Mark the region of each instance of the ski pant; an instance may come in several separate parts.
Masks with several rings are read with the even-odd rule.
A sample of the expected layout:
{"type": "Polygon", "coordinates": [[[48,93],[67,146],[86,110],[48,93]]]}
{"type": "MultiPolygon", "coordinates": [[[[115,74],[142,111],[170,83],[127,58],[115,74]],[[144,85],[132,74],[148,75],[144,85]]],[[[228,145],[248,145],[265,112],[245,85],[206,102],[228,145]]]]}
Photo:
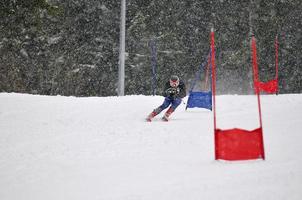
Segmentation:
{"type": "Polygon", "coordinates": [[[165,97],[164,101],[161,106],[159,106],[156,110],[157,113],[159,113],[163,110],[169,107],[170,103],[171,105],[171,109],[172,107],[173,111],[180,105],[182,100],[181,98],[177,98],[165,97]]]}

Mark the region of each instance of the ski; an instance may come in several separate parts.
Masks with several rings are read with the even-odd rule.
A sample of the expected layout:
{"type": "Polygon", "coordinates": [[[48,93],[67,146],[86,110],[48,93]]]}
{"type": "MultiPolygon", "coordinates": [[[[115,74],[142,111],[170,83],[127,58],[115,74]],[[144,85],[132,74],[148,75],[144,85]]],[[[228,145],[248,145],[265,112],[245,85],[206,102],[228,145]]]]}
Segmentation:
{"type": "MultiPolygon", "coordinates": [[[[168,117],[164,116],[161,118],[161,121],[168,122],[170,119],[168,117]]],[[[144,120],[147,122],[152,122],[152,118],[148,118],[148,117],[144,120]]]]}
{"type": "Polygon", "coordinates": [[[169,118],[164,115],[162,118],[162,121],[168,122],[169,120],[169,118]]]}

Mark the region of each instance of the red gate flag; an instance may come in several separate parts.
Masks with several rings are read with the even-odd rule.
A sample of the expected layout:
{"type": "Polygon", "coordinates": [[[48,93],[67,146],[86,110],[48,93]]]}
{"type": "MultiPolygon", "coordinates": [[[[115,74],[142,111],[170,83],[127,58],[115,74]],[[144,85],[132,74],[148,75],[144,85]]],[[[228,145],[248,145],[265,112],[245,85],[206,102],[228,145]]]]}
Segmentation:
{"type": "Polygon", "coordinates": [[[273,94],[278,92],[278,81],[277,79],[273,79],[273,80],[266,82],[256,81],[255,83],[256,87],[258,87],[260,91],[263,91],[267,93],[273,94]]]}
{"type": "Polygon", "coordinates": [[[215,54],[215,47],[214,32],[212,29],[211,34],[211,44],[212,60],[211,58],[212,66],[212,81],[213,103],[214,132],[215,142],[215,159],[229,160],[231,161],[240,160],[261,159],[265,159],[263,138],[262,123],[261,114],[260,97],[259,93],[260,87],[256,84],[256,80],[258,80],[258,70],[255,47],[253,50],[253,63],[254,81],[255,91],[257,96],[258,102],[259,119],[260,123],[260,127],[253,130],[247,130],[236,128],[225,130],[218,129],[216,126],[216,103],[215,99],[216,93],[216,77],[215,54]]]}
{"type": "Polygon", "coordinates": [[[278,43],[277,38],[276,36],[275,45],[275,49],[276,53],[275,56],[275,60],[276,74],[274,79],[267,82],[261,82],[259,79],[258,71],[257,54],[256,43],[254,35],[252,38],[253,62],[253,69],[255,73],[254,76],[254,83],[255,93],[263,91],[267,93],[273,94],[274,93],[278,94],[278,43]]]}
{"type": "Polygon", "coordinates": [[[238,160],[261,159],[264,159],[264,152],[262,136],[262,128],[258,128],[254,130],[250,131],[236,128],[232,129],[226,130],[217,129],[215,130],[216,138],[215,144],[217,148],[215,149],[216,159],[231,160],[231,161],[238,160]]]}

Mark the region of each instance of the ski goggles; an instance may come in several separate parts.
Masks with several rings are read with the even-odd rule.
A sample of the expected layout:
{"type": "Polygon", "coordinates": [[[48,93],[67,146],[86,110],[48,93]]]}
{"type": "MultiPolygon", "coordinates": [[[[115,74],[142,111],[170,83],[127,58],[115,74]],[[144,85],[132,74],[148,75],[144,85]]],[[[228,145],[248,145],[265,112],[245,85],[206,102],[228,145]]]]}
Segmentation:
{"type": "Polygon", "coordinates": [[[170,80],[170,86],[173,87],[178,87],[179,83],[179,80],[170,80]]]}

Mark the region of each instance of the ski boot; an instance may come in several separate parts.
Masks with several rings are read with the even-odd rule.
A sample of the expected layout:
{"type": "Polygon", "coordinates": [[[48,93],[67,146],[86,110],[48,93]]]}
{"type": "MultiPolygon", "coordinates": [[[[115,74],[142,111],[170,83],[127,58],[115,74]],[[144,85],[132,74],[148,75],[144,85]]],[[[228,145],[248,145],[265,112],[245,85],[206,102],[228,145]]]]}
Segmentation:
{"type": "Polygon", "coordinates": [[[153,112],[152,112],[147,116],[146,121],[151,122],[152,120],[157,114],[154,110],[153,112]]]}
{"type": "Polygon", "coordinates": [[[170,107],[166,112],[162,118],[163,121],[169,121],[170,114],[171,115],[174,111],[174,109],[170,107]]]}
{"type": "Polygon", "coordinates": [[[154,117],[159,114],[162,110],[162,109],[163,108],[159,107],[155,109],[154,109],[152,113],[150,113],[146,119],[146,121],[151,122],[154,117]]]}

